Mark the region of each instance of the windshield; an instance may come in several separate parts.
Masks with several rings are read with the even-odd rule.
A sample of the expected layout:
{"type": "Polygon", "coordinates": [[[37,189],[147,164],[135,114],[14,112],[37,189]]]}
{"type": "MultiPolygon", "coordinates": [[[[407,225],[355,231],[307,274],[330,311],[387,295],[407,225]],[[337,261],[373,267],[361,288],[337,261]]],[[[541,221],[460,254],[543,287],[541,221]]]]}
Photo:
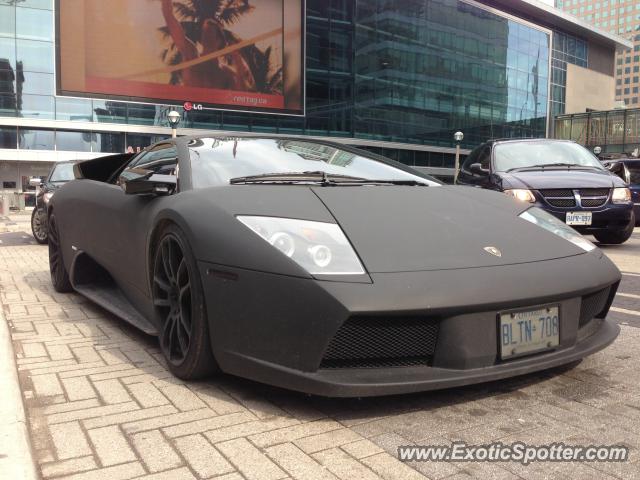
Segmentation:
{"type": "Polygon", "coordinates": [[[496,145],[495,150],[495,170],[504,172],[511,169],[542,166],[556,164],[567,164],[584,167],[604,168],[593,154],[583,147],[574,143],[549,141],[551,142],[509,142],[496,145]]]}
{"type": "Polygon", "coordinates": [[[64,163],[62,164],[55,165],[49,179],[50,182],[66,182],[74,179],[74,174],[73,169],[74,163],[64,163]]]}
{"type": "Polygon", "coordinates": [[[325,172],[329,175],[343,175],[370,180],[391,180],[414,181],[429,185],[440,185],[438,181],[420,173],[407,171],[395,166],[345,150],[324,144],[307,141],[285,139],[239,138],[199,138],[190,142],[192,177],[193,188],[203,188],[213,186],[228,185],[231,179],[267,174],[287,174],[309,172],[325,172]]]}

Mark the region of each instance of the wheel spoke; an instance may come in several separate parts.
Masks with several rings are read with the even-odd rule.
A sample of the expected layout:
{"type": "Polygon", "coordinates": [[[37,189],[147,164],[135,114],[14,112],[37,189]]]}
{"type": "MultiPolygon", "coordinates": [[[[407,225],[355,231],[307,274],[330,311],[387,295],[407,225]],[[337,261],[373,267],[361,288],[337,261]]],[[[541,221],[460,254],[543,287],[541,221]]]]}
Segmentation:
{"type": "MultiPolygon", "coordinates": [[[[190,282],[188,282],[188,283],[181,288],[180,287],[179,296],[179,300],[181,304],[183,304],[185,299],[183,298],[187,295],[189,295],[189,301],[190,299],[190,282]]],[[[190,305],[190,300],[189,303],[190,305]]]]}
{"type": "Polygon", "coordinates": [[[163,328],[162,337],[162,343],[169,357],[171,357],[173,350],[173,338],[175,330],[176,324],[175,318],[172,312],[167,317],[164,324],[163,328]]]}
{"type": "Polygon", "coordinates": [[[153,303],[154,303],[155,306],[163,308],[168,307],[170,307],[170,303],[169,299],[164,299],[156,298],[153,303]]]}
{"type": "Polygon", "coordinates": [[[173,252],[171,240],[168,239],[163,242],[162,249],[162,260],[165,274],[168,280],[175,281],[175,273],[173,269],[172,260],[172,256],[173,252]]]}
{"type": "Polygon", "coordinates": [[[167,293],[170,291],[170,286],[165,280],[161,278],[157,275],[154,275],[154,283],[163,291],[167,293]]]}

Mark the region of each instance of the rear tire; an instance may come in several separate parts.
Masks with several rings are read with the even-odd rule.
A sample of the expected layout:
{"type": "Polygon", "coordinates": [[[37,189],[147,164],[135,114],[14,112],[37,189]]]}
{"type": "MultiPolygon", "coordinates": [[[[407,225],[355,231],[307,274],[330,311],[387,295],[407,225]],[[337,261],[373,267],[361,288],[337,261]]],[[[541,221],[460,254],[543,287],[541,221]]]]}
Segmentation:
{"type": "Polygon", "coordinates": [[[635,216],[633,212],[629,224],[625,229],[617,231],[605,232],[594,234],[594,236],[600,243],[607,244],[621,244],[627,241],[631,236],[633,232],[636,222],[635,216]]]}
{"type": "Polygon", "coordinates": [[[62,249],[59,232],[55,216],[52,214],[48,220],[49,256],[49,260],[51,279],[54,289],[60,293],[67,293],[73,291],[66,268],[64,264],[62,249]]]}
{"type": "Polygon", "coordinates": [[[35,207],[32,213],[31,219],[31,223],[32,233],[36,241],[40,244],[48,244],[48,234],[46,214],[45,210],[41,208],[35,207]]]}
{"type": "Polygon", "coordinates": [[[169,370],[177,377],[186,380],[191,380],[205,377],[219,371],[212,350],[203,290],[196,261],[184,233],[176,225],[169,225],[162,232],[156,245],[152,270],[152,296],[154,307],[160,326],[159,338],[160,348],[167,362],[169,370]]]}

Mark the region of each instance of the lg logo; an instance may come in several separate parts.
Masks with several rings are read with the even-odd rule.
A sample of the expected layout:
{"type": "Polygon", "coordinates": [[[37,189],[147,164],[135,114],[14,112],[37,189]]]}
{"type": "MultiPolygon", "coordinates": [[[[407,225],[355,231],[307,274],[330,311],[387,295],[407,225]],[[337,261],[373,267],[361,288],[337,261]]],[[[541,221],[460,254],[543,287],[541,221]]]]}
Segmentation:
{"type": "Polygon", "coordinates": [[[184,110],[188,112],[194,110],[201,111],[204,109],[203,108],[202,104],[196,104],[186,101],[183,105],[184,110]]]}

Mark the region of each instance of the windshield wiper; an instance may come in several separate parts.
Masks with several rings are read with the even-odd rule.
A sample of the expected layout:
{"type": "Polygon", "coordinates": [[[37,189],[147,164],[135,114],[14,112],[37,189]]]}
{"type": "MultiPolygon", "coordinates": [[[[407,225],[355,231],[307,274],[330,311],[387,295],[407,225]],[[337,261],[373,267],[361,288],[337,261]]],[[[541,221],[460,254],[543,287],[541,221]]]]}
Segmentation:
{"type": "Polygon", "coordinates": [[[230,179],[229,183],[233,185],[236,184],[296,184],[303,183],[317,184],[322,186],[353,185],[396,185],[419,186],[428,186],[428,184],[414,180],[386,180],[368,179],[360,177],[336,174],[329,174],[323,171],[308,171],[304,172],[269,173],[242,177],[238,177],[230,179]]]}
{"type": "Polygon", "coordinates": [[[507,173],[515,171],[542,170],[544,170],[548,167],[567,167],[567,169],[575,168],[580,169],[597,169],[598,167],[586,165],[573,164],[567,163],[551,163],[549,164],[544,164],[536,165],[521,167],[517,167],[511,168],[506,170],[507,173]]]}

